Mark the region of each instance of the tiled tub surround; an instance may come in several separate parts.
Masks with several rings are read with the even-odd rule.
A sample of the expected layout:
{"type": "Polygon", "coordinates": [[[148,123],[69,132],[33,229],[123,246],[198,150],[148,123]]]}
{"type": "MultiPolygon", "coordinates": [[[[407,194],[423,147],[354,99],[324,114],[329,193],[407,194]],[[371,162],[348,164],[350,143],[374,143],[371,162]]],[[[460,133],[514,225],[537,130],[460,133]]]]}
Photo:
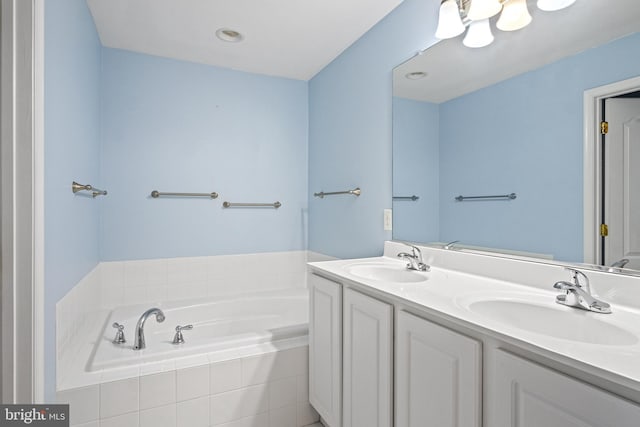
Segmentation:
{"type": "MultiPolygon", "coordinates": [[[[306,289],[306,261],[329,259],[313,252],[297,251],[290,252],[101,263],[57,304],[57,387],[59,400],[72,402],[72,425],[91,421],[95,426],[98,419],[105,418],[101,425],[112,425],[105,419],[117,416],[101,407],[111,405],[108,385],[128,387],[131,393],[134,382],[139,388],[137,396],[143,396],[143,378],[155,375],[175,375],[177,389],[181,370],[223,363],[240,363],[242,380],[231,389],[222,391],[211,388],[211,399],[207,398],[211,425],[226,425],[224,420],[233,421],[229,426],[275,425],[282,426],[311,424],[316,416],[305,400],[280,406],[277,402],[279,394],[270,390],[285,386],[279,382],[290,377],[306,377],[306,358],[303,371],[283,375],[279,370],[281,353],[286,361],[288,354],[306,352],[306,336],[206,354],[192,355],[173,360],[163,360],[126,367],[89,372],[87,368],[96,340],[105,326],[105,321],[114,308],[135,304],[151,304],[163,301],[243,294],[261,293],[269,290],[306,289]],[[228,416],[214,416],[213,396],[224,392],[238,397],[246,392],[248,397],[260,395],[257,405],[258,412],[250,414],[239,410],[228,416]],[[262,379],[247,383],[251,365],[265,353],[267,360],[272,359],[271,374],[262,374],[262,379]],[[278,418],[282,416],[282,422],[270,421],[278,418]],[[268,391],[268,398],[262,395],[268,391]]],[[[176,399],[173,403],[175,417],[169,415],[168,405],[160,405],[152,411],[144,405],[144,399],[134,405],[133,400],[127,399],[131,405],[126,412],[119,413],[114,425],[147,425],[148,416],[166,411],[167,416],[159,415],[171,425],[181,420],[180,414],[188,404],[176,399]]],[[[204,396],[198,396],[199,402],[189,400],[204,421],[204,396]]],[[[127,340],[132,340],[132,330],[128,330],[127,340]]],[[[176,425],[209,425],[189,423],[176,425]]]]}
{"type": "Polygon", "coordinates": [[[291,349],[176,369],[78,388],[58,392],[58,402],[70,403],[71,426],[89,427],[199,427],[217,426],[224,427],[297,427],[309,425],[318,421],[318,415],[308,403],[308,355],[307,346],[300,346],[291,349]]]}

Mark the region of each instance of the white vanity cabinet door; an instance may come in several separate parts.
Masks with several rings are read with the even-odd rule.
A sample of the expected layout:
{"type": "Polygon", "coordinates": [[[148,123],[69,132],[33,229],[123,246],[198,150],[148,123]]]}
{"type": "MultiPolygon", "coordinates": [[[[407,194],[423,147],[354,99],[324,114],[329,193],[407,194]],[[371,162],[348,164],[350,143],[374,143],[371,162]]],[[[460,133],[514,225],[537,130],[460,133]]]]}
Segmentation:
{"type": "Polygon", "coordinates": [[[314,274],[309,274],[310,309],[309,314],[309,400],[312,405],[330,427],[341,427],[342,379],[342,285],[314,274]]]}
{"type": "Polygon", "coordinates": [[[350,289],[345,289],[343,294],[344,312],[344,349],[343,358],[344,374],[343,381],[344,399],[343,426],[348,427],[392,427],[392,323],[393,309],[391,305],[377,300],[350,289]]]}
{"type": "Polygon", "coordinates": [[[640,406],[595,387],[505,352],[497,351],[495,358],[494,386],[490,401],[488,417],[489,425],[496,427],[626,427],[638,427],[640,423],[640,406]]]}
{"type": "Polygon", "coordinates": [[[479,427],[482,423],[482,346],[480,342],[441,326],[406,312],[400,311],[397,316],[396,333],[396,392],[395,397],[396,427],[479,427]]]}

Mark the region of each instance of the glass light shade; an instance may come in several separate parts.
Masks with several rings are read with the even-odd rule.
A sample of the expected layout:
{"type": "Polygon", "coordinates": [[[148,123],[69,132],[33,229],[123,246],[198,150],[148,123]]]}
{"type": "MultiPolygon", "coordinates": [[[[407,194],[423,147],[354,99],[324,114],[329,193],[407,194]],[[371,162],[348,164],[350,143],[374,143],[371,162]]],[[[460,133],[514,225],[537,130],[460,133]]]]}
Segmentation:
{"type": "Polygon", "coordinates": [[[493,42],[494,37],[491,31],[490,24],[488,19],[477,21],[472,21],[469,27],[466,35],[463,41],[464,45],[471,48],[478,48],[487,46],[493,42]]]}
{"type": "Polygon", "coordinates": [[[573,4],[577,0],[537,0],[537,6],[540,10],[547,11],[555,11],[566,8],[573,4]]]}
{"type": "Polygon", "coordinates": [[[465,28],[462,22],[457,4],[455,0],[446,0],[441,4],[440,8],[438,25],[435,36],[440,39],[446,39],[455,37],[464,32],[465,28]]]}
{"type": "Polygon", "coordinates": [[[525,27],[533,20],[527,8],[526,0],[510,0],[504,4],[502,12],[499,19],[496,24],[497,28],[503,31],[514,31],[525,27]]]}
{"type": "Polygon", "coordinates": [[[502,5],[499,0],[472,0],[469,11],[467,16],[470,20],[475,21],[480,20],[487,19],[496,15],[501,11],[502,5]]]}

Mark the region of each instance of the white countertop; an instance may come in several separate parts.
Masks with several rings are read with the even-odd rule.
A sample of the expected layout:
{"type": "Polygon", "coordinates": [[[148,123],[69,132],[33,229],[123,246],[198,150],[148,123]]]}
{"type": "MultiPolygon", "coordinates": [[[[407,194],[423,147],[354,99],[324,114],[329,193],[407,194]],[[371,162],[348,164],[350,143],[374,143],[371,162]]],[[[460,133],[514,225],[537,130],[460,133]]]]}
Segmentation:
{"type": "MultiPolygon", "coordinates": [[[[576,360],[578,368],[631,388],[640,391],[640,311],[632,307],[622,306],[611,301],[612,314],[600,314],[556,304],[555,299],[559,292],[552,288],[553,282],[546,282],[547,290],[542,286],[524,285],[479,275],[456,271],[432,265],[431,271],[423,274],[428,277],[427,281],[414,283],[393,283],[369,279],[350,274],[347,267],[357,264],[390,264],[403,268],[406,263],[394,257],[384,257],[314,262],[308,264],[311,270],[327,277],[385,294],[410,305],[415,305],[477,330],[500,339],[535,347],[543,354],[567,363],[566,358],[576,360]],[[587,342],[590,328],[603,322],[605,328],[620,328],[629,333],[627,345],[613,345],[591,343],[559,338],[527,328],[521,328],[490,315],[477,313],[469,309],[470,304],[484,300],[505,300],[528,301],[544,310],[546,304],[559,311],[560,319],[564,314],[581,317],[571,319],[574,328],[587,342]]],[[[572,331],[561,331],[561,335],[570,335],[572,331]]],[[[556,328],[564,328],[561,323],[556,328]]]]}

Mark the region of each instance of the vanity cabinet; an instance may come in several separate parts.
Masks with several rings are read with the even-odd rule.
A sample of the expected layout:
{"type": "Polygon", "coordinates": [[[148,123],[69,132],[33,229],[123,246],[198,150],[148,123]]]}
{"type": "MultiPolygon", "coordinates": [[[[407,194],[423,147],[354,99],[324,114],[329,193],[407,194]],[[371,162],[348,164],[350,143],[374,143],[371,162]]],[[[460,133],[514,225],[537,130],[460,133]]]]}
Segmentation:
{"type": "Polygon", "coordinates": [[[314,274],[309,274],[310,309],[309,320],[309,400],[320,415],[331,427],[341,427],[342,409],[342,285],[314,274]]]}
{"type": "Polygon", "coordinates": [[[570,377],[498,349],[494,357],[495,366],[493,378],[493,390],[486,398],[488,426],[497,427],[509,427],[513,426],[532,427],[542,426],[549,427],[637,427],[640,423],[640,406],[624,399],[570,377]]]}
{"type": "Polygon", "coordinates": [[[423,427],[427,426],[448,427],[480,427],[482,423],[482,347],[481,342],[406,312],[400,310],[397,315],[396,328],[395,389],[395,427],[423,427]]]}
{"type": "Polygon", "coordinates": [[[392,333],[393,313],[393,306],[348,288],[343,290],[343,331],[344,335],[343,372],[344,407],[343,427],[392,427],[392,363],[393,341],[392,333]]]}

